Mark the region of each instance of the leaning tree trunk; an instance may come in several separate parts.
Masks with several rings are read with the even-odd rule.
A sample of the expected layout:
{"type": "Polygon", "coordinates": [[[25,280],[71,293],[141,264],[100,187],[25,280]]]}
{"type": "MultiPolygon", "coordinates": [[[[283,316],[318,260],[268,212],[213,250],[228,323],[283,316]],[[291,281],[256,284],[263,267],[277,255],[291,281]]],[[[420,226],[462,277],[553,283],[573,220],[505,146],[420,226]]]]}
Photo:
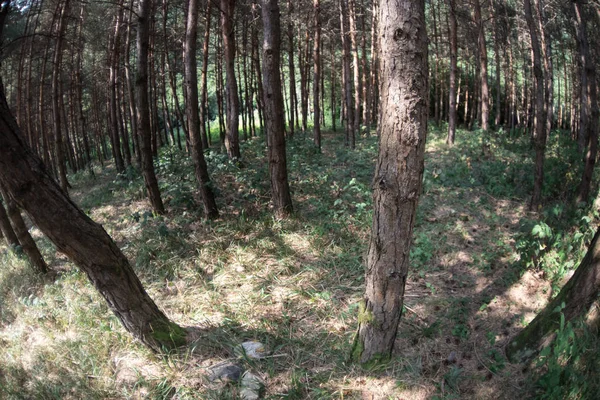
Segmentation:
{"type": "Polygon", "coordinates": [[[280,73],[281,45],[281,32],[278,0],[261,0],[262,17],[264,28],[263,55],[263,78],[265,113],[265,124],[267,137],[269,162],[269,169],[271,182],[272,200],[276,215],[283,218],[292,212],[292,204],[287,173],[285,138],[285,114],[280,73]]]}
{"type": "Polygon", "coordinates": [[[584,317],[591,310],[593,305],[600,306],[599,300],[600,288],[600,229],[595,235],[584,258],[569,281],[565,285],[557,296],[538,314],[534,320],[515,337],[511,341],[506,349],[507,357],[513,362],[521,362],[531,358],[543,347],[549,344],[553,337],[554,332],[559,328],[562,313],[566,322],[579,317],[584,317]]]}
{"type": "Polygon", "coordinates": [[[204,211],[206,216],[211,219],[217,218],[219,214],[211,184],[206,162],[204,157],[201,130],[201,122],[199,116],[199,102],[197,68],[196,55],[198,0],[189,0],[188,5],[188,13],[184,49],[185,79],[186,111],[192,151],[192,156],[195,167],[195,173],[202,200],[204,211]]]}
{"type": "Polygon", "coordinates": [[[109,307],[121,321],[125,329],[154,351],[160,351],[165,348],[172,348],[185,344],[186,332],[176,324],[170,321],[147,294],[123,253],[102,227],[93,221],[70,200],[44,168],[42,161],[27,148],[8,106],[3,90],[0,90],[0,182],[21,209],[26,211],[35,225],[66,255],[84,271],[93,285],[107,301],[109,307]]]}
{"type": "Polygon", "coordinates": [[[402,311],[404,290],[408,272],[409,254],[417,204],[421,190],[424,165],[424,153],[427,127],[428,105],[428,69],[427,36],[425,25],[425,0],[381,0],[379,6],[380,36],[379,56],[380,70],[380,109],[378,125],[380,141],[379,153],[374,180],[374,215],[366,269],[366,292],[359,316],[359,325],[352,352],[352,358],[363,363],[389,358],[392,352],[402,311]]]}
{"type": "Polygon", "coordinates": [[[136,106],[137,122],[140,150],[142,161],[142,171],[149,199],[155,212],[162,215],[165,211],[154,169],[151,147],[151,130],[148,86],[149,80],[148,58],[149,40],[150,8],[151,10],[152,0],[141,0],[139,5],[138,14],[137,47],[138,52],[137,63],[136,92],[136,106]]]}

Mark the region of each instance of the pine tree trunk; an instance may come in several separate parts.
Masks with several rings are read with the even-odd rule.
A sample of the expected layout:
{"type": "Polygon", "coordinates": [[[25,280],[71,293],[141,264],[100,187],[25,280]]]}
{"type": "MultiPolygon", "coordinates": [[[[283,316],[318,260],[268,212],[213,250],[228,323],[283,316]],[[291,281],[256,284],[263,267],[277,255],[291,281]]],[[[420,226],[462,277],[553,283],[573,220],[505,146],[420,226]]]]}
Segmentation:
{"type": "Polygon", "coordinates": [[[60,9],[60,15],[58,19],[57,38],[54,51],[52,81],[52,99],[53,117],[55,141],[55,152],[59,175],[59,180],[61,188],[67,193],[69,186],[66,174],[66,169],[63,142],[62,127],[61,121],[63,108],[61,106],[62,93],[60,79],[60,74],[62,67],[62,61],[63,41],[67,24],[67,17],[69,6],[69,0],[64,0],[60,9]]]}
{"type": "Polygon", "coordinates": [[[484,132],[487,132],[489,128],[489,94],[487,64],[487,48],[486,44],[484,24],[481,12],[480,0],[474,0],[474,19],[478,29],[479,69],[481,111],[481,128],[484,132]]]}
{"type": "Polygon", "coordinates": [[[314,69],[313,78],[313,132],[314,142],[320,153],[321,149],[321,132],[320,119],[322,110],[321,109],[319,99],[320,94],[321,72],[320,52],[321,40],[320,9],[320,0],[313,0],[314,24],[313,53],[313,71],[314,69]]]}
{"type": "Polygon", "coordinates": [[[121,321],[125,329],[150,348],[155,351],[177,347],[185,344],[186,332],[166,317],[147,294],[123,253],[102,227],[94,222],[72,202],[46,171],[41,161],[26,147],[21,138],[19,130],[6,102],[3,91],[0,91],[0,182],[21,209],[26,211],[34,223],[56,246],[85,272],[92,284],[106,300],[109,307],[121,321]]]}
{"type": "Polygon", "coordinates": [[[233,24],[234,20],[234,14],[235,0],[220,0],[221,16],[221,25],[223,40],[225,60],[226,84],[226,114],[227,122],[226,127],[225,144],[228,156],[233,160],[241,160],[241,155],[239,145],[239,108],[238,85],[235,73],[235,33],[233,24]]]}
{"type": "Polygon", "coordinates": [[[544,95],[544,76],[542,68],[541,54],[538,31],[532,15],[531,0],[524,0],[524,5],[525,15],[531,38],[531,42],[533,57],[534,85],[535,85],[535,111],[533,124],[534,134],[534,144],[536,155],[535,164],[534,185],[533,192],[530,204],[530,210],[537,210],[541,203],[541,194],[543,183],[544,171],[543,169],[547,134],[545,120],[546,115],[544,95]]]}
{"type": "Polygon", "coordinates": [[[137,71],[136,82],[136,112],[140,150],[142,161],[142,171],[148,196],[154,212],[162,215],[165,211],[161,197],[154,169],[151,145],[151,131],[149,97],[149,72],[148,61],[149,39],[150,11],[152,7],[152,0],[141,0],[139,4],[138,13],[137,38],[137,63],[136,67],[137,71]]]}
{"type": "Polygon", "coordinates": [[[582,72],[581,75],[580,134],[580,138],[584,143],[583,149],[588,149],[585,153],[585,161],[583,175],[578,190],[577,201],[587,201],[590,195],[591,185],[598,149],[598,127],[599,113],[597,97],[597,89],[596,70],[593,58],[589,49],[588,36],[586,26],[586,14],[584,8],[584,4],[579,0],[575,0],[573,4],[575,10],[578,46],[582,72]]]}
{"type": "Polygon", "coordinates": [[[294,136],[294,131],[297,121],[294,117],[298,115],[297,106],[296,81],[295,74],[294,51],[294,40],[293,7],[294,3],[293,0],[287,0],[288,16],[287,37],[288,41],[288,59],[289,81],[289,95],[290,99],[289,122],[290,136],[294,136]]]}
{"type": "Polygon", "coordinates": [[[6,212],[23,251],[27,256],[33,268],[38,272],[44,274],[48,272],[48,266],[42,256],[34,240],[30,234],[22,217],[20,211],[17,207],[13,199],[9,195],[2,185],[0,185],[0,195],[4,200],[4,204],[6,208],[6,212]]]}
{"type": "Polygon", "coordinates": [[[198,182],[198,187],[201,195],[204,211],[207,218],[213,219],[218,217],[219,215],[203,151],[203,147],[201,133],[201,122],[199,118],[199,103],[197,71],[196,52],[198,8],[198,0],[188,0],[188,13],[184,49],[186,109],[190,138],[192,146],[192,157],[194,162],[196,178],[198,182]]]}
{"type": "Polygon", "coordinates": [[[449,100],[449,118],[447,142],[449,145],[453,145],[455,140],[456,130],[457,106],[457,84],[456,80],[457,70],[457,55],[458,51],[456,9],[456,5],[455,0],[448,0],[449,16],[449,29],[450,51],[450,77],[449,100]]]}
{"type": "Polygon", "coordinates": [[[379,10],[380,32],[380,110],[378,128],[380,135],[380,148],[373,185],[374,189],[374,213],[372,231],[367,258],[366,289],[365,298],[358,317],[359,325],[351,356],[362,364],[390,358],[392,352],[402,311],[404,290],[408,272],[409,255],[418,199],[421,192],[428,111],[428,69],[427,36],[425,25],[425,0],[381,0],[379,10]]]}
{"type": "Polygon", "coordinates": [[[263,73],[265,116],[265,123],[268,147],[269,167],[273,206],[278,217],[284,217],[292,212],[292,202],[288,183],[285,138],[284,132],[285,128],[285,116],[280,73],[281,55],[281,32],[278,0],[261,0],[264,37],[263,46],[263,73]]]}

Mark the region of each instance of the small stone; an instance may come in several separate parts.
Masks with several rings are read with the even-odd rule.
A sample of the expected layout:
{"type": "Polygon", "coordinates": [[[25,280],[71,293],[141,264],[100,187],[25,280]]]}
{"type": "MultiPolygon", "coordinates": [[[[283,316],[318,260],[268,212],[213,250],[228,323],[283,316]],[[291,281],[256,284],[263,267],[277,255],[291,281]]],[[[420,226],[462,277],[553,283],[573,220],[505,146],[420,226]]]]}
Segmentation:
{"type": "Polygon", "coordinates": [[[234,353],[239,356],[243,357],[247,357],[251,359],[261,359],[267,356],[268,352],[266,348],[262,343],[255,341],[248,341],[239,345],[234,348],[234,353]]]}
{"type": "Polygon", "coordinates": [[[265,385],[263,380],[259,376],[255,375],[248,371],[243,374],[240,386],[241,388],[240,395],[241,399],[246,400],[258,400],[261,396],[265,385]]]}
{"type": "Polygon", "coordinates": [[[213,382],[218,380],[224,382],[234,382],[239,380],[243,373],[244,369],[238,365],[232,363],[228,363],[215,366],[209,370],[209,380],[213,382]]]}
{"type": "Polygon", "coordinates": [[[455,351],[453,351],[448,355],[447,359],[448,363],[456,363],[457,361],[457,355],[455,351]]]}

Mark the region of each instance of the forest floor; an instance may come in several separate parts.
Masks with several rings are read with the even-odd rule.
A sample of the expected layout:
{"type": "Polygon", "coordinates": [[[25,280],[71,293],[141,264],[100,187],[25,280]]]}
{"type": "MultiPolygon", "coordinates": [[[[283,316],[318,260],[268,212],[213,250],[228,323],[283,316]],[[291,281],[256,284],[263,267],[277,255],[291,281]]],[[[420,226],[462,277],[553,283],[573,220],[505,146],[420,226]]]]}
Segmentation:
{"type": "Polygon", "coordinates": [[[544,211],[533,213],[526,211],[532,184],[532,151],[526,137],[492,134],[483,153],[480,135],[459,130],[455,147],[446,146],[443,129],[431,129],[427,146],[423,192],[418,210],[404,310],[393,359],[368,370],[347,362],[364,283],[363,258],[367,248],[372,213],[371,184],[377,148],[376,137],[361,138],[353,152],[344,146],[342,133],[324,135],[323,154],[318,154],[307,137],[299,134],[287,146],[295,213],[287,220],[274,219],[269,211],[269,183],[262,139],[253,139],[242,144],[245,168],[239,170],[220,153],[212,150],[207,156],[222,215],[216,222],[202,219],[192,167],[186,157],[174,148],[164,149],[158,161],[159,182],[169,214],[154,217],[145,198],[143,180],[134,170],[118,178],[112,166],[96,166],[94,179],[86,173],[71,176],[72,198],[117,241],[129,258],[151,296],[171,319],[184,326],[198,327],[198,339],[190,348],[157,357],[131,338],[84,276],[34,228],[33,233],[54,272],[50,277],[37,277],[23,260],[0,248],[0,267],[0,398],[115,399],[127,398],[240,399],[236,384],[211,383],[206,376],[211,366],[236,357],[232,349],[246,339],[264,342],[270,356],[260,360],[245,359],[238,361],[266,381],[265,399],[509,399],[534,397],[540,389],[537,379],[544,372],[534,364],[509,364],[504,355],[506,342],[535,316],[578,263],[599,219],[592,207],[570,210],[563,205],[579,176],[560,135],[552,136],[549,147],[544,211]],[[549,246],[571,238],[568,252],[549,246]],[[540,235],[546,226],[553,234],[540,235]]]}

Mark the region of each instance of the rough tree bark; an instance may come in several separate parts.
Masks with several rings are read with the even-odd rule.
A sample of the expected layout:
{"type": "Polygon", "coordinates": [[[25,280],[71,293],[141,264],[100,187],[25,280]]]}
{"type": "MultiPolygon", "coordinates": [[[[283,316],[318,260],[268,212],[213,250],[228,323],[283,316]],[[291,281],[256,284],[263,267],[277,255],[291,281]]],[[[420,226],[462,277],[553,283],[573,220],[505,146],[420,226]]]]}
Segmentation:
{"type": "Polygon", "coordinates": [[[264,37],[263,44],[263,78],[266,132],[267,136],[270,178],[271,182],[272,201],[277,217],[284,217],[292,212],[292,204],[287,173],[286,149],[285,144],[285,114],[280,73],[281,53],[281,31],[278,0],[261,0],[264,37]]]}
{"type": "Polygon", "coordinates": [[[427,35],[425,24],[425,0],[381,0],[379,5],[380,43],[379,49],[380,109],[378,126],[380,141],[379,153],[373,185],[374,189],[374,213],[371,237],[367,257],[365,298],[360,310],[358,332],[353,346],[352,357],[361,364],[391,357],[402,311],[404,291],[408,271],[409,253],[418,199],[421,192],[428,111],[428,68],[427,35]]]}
{"type": "Polygon", "coordinates": [[[37,272],[45,274],[49,269],[34,240],[30,234],[22,217],[20,211],[13,200],[8,194],[8,193],[0,183],[0,194],[4,201],[6,208],[6,212],[23,251],[27,256],[32,266],[37,272]]]}
{"type": "Polygon", "coordinates": [[[187,118],[192,150],[192,156],[195,167],[195,173],[202,201],[205,214],[208,218],[213,219],[218,217],[219,215],[203,151],[203,146],[201,132],[201,122],[199,116],[199,102],[196,51],[198,7],[198,0],[189,0],[186,33],[185,38],[184,49],[186,110],[187,118]]]}
{"type": "Polygon", "coordinates": [[[583,2],[579,0],[573,2],[576,18],[576,23],[577,37],[581,67],[581,77],[580,132],[579,136],[583,142],[582,150],[586,149],[584,169],[581,181],[578,190],[577,201],[587,201],[589,197],[590,193],[592,178],[598,150],[598,125],[599,113],[597,97],[597,91],[596,68],[589,47],[589,42],[586,25],[586,16],[583,2]]]}
{"type": "Polygon", "coordinates": [[[485,133],[489,128],[489,94],[487,64],[487,49],[485,35],[484,23],[481,12],[480,0],[474,0],[474,18],[478,31],[478,43],[479,53],[478,51],[479,63],[480,96],[481,102],[481,128],[485,133]]]}
{"type": "Polygon", "coordinates": [[[60,9],[60,16],[58,19],[57,38],[54,51],[52,79],[52,103],[55,143],[55,152],[58,169],[60,186],[66,192],[68,192],[69,185],[66,174],[65,158],[63,148],[63,140],[61,122],[61,116],[62,110],[61,103],[62,93],[60,80],[62,59],[63,43],[64,36],[67,24],[67,17],[69,5],[69,0],[65,0],[60,9]]]}
{"type": "Polygon", "coordinates": [[[148,295],[122,252],[102,227],[93,221],[70,200],[44,168],[42,161],[27,148],[8,106],[3,89],[0,89],[0,182],[19,207],[26,211],[35,225],[66,255],[85,272],[92,284],[106,300],[110,308],[129,332],[154,351],[160,351],[166,348],[172,348],[185,344],[186,333],[184,329],[169,320],[148,295]]]}
{"type": "Polygon", "coordinates": [[[319,99],[321,78],[320,80],[321,70],[320,54],[321,38],[320,11],[320,0],[313,0],[314,22],[313,54],[313,134],[315,143],[320,153],[321,149],[321,130],[320,119],[322,110],[321,109],[319,99]]]}
{"type": "Polygon", "coordinates": [[[535,111],[533,123],[534,134],[533,136],[536,155],[533,192],[530,204],[530,210],[536,210],[541,204],[541,194],[543,183],[544,172],[543,168],[547,134],[546,130],[545,117],[546,116],[544,92],[544,75],[543,73],[539,40],[539,36],[535,22],[533,18],[532,9],[530,0],[524,0],[524,7],[525,15],[530,34],[533,57],[533,65],[535,92],[535,111]]]}
{"type": "Polygon", "coordinates": [[[149,39],[150,10],[152,7],[152,0],[141,0],[139,4],[138,13],[137,44],[137,51],[138,53],[136,65],[137,72],[135,87],[136,85],[136,113],[140,150],[142,161],[142,171],[149,199],[155,212],[162,215],[165,211],[161,197],[154,169],[151,147],[151,130],[149,100],[149,76],[148,61],[149,39]]]}
{"type": "Polygon", "coordinates": [[[227,122],[226,127],[225,144],[228,156],[233,160],[240,160],[241,156],[239,144],[239,107],[238,87],[235,72],[235,34],[233,25],[235,0],[220,0],[221,16],[221,23],[224,51],[226,79],[226,114],[227,122]]]}
{"type": "Polygon", "coordinates": [[[456,81],[457,69],[457,58],[458,50],[456,9],[456,4],[455,0],[448,0],[449,16],[449,29],[450,51],[450,73],[449,104],[449,117],[447,144],[454,145],[456,130],[457,106],[457,85],[456,81]]]}

